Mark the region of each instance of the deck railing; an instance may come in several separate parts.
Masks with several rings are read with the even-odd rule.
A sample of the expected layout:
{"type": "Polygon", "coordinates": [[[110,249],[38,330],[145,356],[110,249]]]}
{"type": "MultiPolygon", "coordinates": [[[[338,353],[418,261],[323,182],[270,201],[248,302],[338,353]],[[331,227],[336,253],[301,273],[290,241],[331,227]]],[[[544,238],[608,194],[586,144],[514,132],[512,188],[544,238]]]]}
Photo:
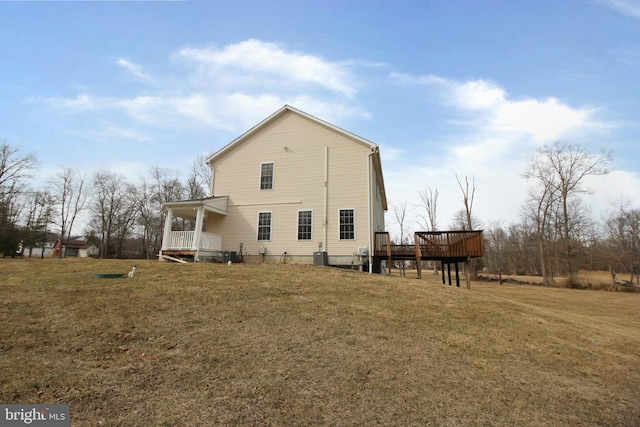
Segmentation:
{"type": "Polygon", "coordinates": [[[374,255],[380,257],[389,257],[401,259],[407,259],[418,256],[423,259],[459,258],[468,257],[482,257],[484,254],[482,231],[438,231],[434,232],[416,232],[414,236],[415,241],[415,245],[402,244],[402,245],[391,244],[390,237],[388,232],[375,232],[375,240],[374,255]],[[419,254],[417,251],[419,246],[419,254]]]}
{"type": "MultiPolygon", "coordinates": [[[[189,250],[193,249],[193,243],[195,235],[195,231],[171,231],[168,244],[164,250],[189,250]]],[[[201,250],[218,251],[222,251],[222,236],[217,234],[212,233],[202,232],[200,236],[200,240],[197,249],[201,250]]]]}
{"type": "Polygon", "coordinates": [[[484,254],[482,231],[445,231],[441,232],[416,232],[415,234],[419,243],[422,257],[427,258],[456,257],[482,257],[484,254]]]}

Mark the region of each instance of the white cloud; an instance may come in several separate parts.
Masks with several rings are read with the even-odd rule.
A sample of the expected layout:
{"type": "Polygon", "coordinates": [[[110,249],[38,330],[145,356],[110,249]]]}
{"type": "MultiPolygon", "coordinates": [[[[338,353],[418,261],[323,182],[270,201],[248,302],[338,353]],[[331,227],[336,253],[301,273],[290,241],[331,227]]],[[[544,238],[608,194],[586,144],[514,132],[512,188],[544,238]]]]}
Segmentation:
{"type": "Polygon", "coordinates": [[[442,79],[441,78],[440,83],[449,89],[453,98],[453,103],[460,108],[470,110],[489,110],[498,108],[506,103],[506,95],[504,90],[489,82],[482,80],[475,80],[463,83],[459,83],[442,79]]]}
{"type": "Polygon", "coordinates": [[[616,10],[621,13],[627,15],[631,16],[635,18],[640,18],[640,2],[637,0],[600,0],[601,3],[616,10]]]}
{"type": "MultiPolygon", "coordinates": [[[[432,143],[424,143],[429,149],[412,158],[391,158],[385,162],[385,179],[391,204],[404,200],[417,201],[417,191],[430,187],[439,189],[439,228],[450,228],[455,213],[464,208],[461,191],[455,177],[475,179],[476,193],[473,214],[486,225],[491,221],[502,220],[512,222],[518,221],[528,185],[522,175],[529,156],[541,145],[563,139],[580,143],[585,134],[606,133],[613,126],[600,120],[598,116],[599,109],[585,106],[574,107],[554,97],[514,99],[504,88],[493,82],[482,80],[457,81],[434,75],[415,75],[395,73],[390,76],[394,82],[414,88],[424,88],[424,98],[446,107],[450,113],[451,133],[446,139],[438,141],[436,146],[432,143]]],[[[387,216],[388,228],[392,230],[397,227],[392,214],[387,216]]],[[[413,211],[414,222],[420,212],[413,211]]],[[[602,205],[602,200],[598,199],[597,204],[602,205]]]]}
{"type": "Polygon", "coordinates": [[[282,84],[309,84],[351,97],[355,95],[357,90],[353,82],[355,80],[347,67],[338,63],[327,61],[317,56],[305,53],[288,51],[278,44],[251,39],[245,41],[220,48],[211,47],[207,48],[185,48],[179,51],[179,57],[188,62],[193,62],[206,71],[207,76],[224,76],[229,83],[235,79],[243,84],[252,83],[256,84],[264,81],[275,82],[282,84]]]}
{"type": "Polygon", "coordinates": [[[542,144],[565,138],[589,130],[601,130],[610,126],[598,122],[595,118],[596,109],[587,107],[573,108],[553,97],[539,99],[533,98],[511,99],[506,91],[494,83],[484,80],[475,80],[460,82],[432,75],[422,75],[414,76],[403,74],[392,74],[392,79],[405,84],[417,84],[436,89],[442,101],[462,113],[456,123],[472,125],[485,131],[511,138],[524,137],[537,144],[542,144]]]}
{"type": "Polygon", "coordinates": [[[151,82],[152,78],[147,74],[143,71],[142,66],[124,58],[120,58],[116,60],[116,64],[121,67],[134,76],[140,80],[147,82],[151,82]]]}
{"type": "MultiPolygon", "coordinates": [[[[178,127],[213,128],[235,133],[244,131],[287,103],[327,120],[339,123],[346,117],[369,117],[369,113],[358,106],[353,97],[357,91],[352,73],[347,65],[328,61],[316,55],[290,51],[279,45],[253,39],[219,48],[183,48],[172,56],[179,59],[184,72],[162,82],[160,78],[147,74],[142,66],[124,58],[120,58],[114,63],[138,79],[148,83],[162,84],[163,90],[140,92],[129,97],[101,96],[87,90],[70,97],[59,96],[31,99],[54,110],[63,112],[112,114],[108,118],[112,123],[123,118],[133,120],[139,127],[152,126],[156,128],[178,127]]],[[[97,133],[108,133],[105,128],[97,133]]]]}
{"type": "MultiPolygon", "coordinates": [[[[585,198],[588,205],[596,214],[600,214],[600,217],[618,207],[621,201],[627,200],[632,201],[632,205],[636,207],[636,201],[640,200],[640,175],[635,172],[620,170],[614,170],[605,176],[587,177],[584,182],[584,188],[591,192],[585,198]]],[[[596,215],[595,219],[600,218],[596,215]]]]}
{"type": "Polygon", "coordinates": [[[88,131],[80,131],[74,130],[65,132],[69,135],[79,136],[79,137],[96,141],[105,142],[109,142],[115,139],[122,140],[126,140],[140,142],[145,142],[151,139],[147,136],[134,130],[112,125],[108,125],[102,128],[88,131]]]}

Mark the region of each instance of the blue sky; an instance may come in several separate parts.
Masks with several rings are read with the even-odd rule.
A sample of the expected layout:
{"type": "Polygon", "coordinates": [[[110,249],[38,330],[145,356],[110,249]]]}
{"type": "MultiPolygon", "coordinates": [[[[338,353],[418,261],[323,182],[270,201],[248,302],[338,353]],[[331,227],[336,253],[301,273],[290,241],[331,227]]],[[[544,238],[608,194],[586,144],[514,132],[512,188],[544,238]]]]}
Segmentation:
{"type": "MultiPolygon", "coordinates": [[[[380,144],[389,203],[395,207],[405,203],[413,218],[418,190],[439,188],[439,228],[449,228],[454,212],[464,207],[455,175],[476,179],[474,213],[483,224],[517,222],[528,183],[521,176],[528,157],[541,145],[559,140],[582,145],[592,152],[613,151],[612,174],[588,182],[593,192],[585,199],[597,218],[622,198],[640,201],[639,150],[640,114],[640,0],[437,1],[190,1],[0,1],[0,138],[38,155],[42,177],[66,165],[90,174],[103,167],[135,180],[153,165],[187,173],[198,156],[214,152],[286,103],[380,144]]],[[[386,218],[391,230],[395,221],[392,214],[386,218]]]]}

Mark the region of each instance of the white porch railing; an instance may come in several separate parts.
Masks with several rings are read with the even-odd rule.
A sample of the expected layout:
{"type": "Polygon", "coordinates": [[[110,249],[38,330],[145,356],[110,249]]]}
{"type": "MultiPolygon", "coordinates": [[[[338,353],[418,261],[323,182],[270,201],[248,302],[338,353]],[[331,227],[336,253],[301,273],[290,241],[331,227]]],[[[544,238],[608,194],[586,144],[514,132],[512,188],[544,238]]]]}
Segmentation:
{"type": "MultiPolygon", "coordinates": [[[[164,250],[189,250],[193,249],[193,242],[195,235],[195,231],[171,231],[169,237],[169,241],[164,250]]],[[[198,250],[221,251],[222,249],[222,236],[217,234],[212,233],[202,232],[199,240],[198,250]]]]}

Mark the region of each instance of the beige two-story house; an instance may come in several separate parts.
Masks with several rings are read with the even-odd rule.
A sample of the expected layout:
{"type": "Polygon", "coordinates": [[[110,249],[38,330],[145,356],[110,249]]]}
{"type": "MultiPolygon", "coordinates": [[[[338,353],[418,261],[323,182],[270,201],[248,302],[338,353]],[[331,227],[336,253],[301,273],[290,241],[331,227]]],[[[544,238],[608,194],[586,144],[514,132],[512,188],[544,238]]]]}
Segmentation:
{"type": "Polygon", "coordinates": [[[347,266],[370,266],[375,232],[384,231],[384,215],[387,205],[379,148],[376,144],[290,106],[286,105],[260,123],[209,157],[207,162],[211,169],[211,198],[167,203],[162,206],[166,216],[163,244],[160,257],[191,257],[196,261],[222,255],[236,261],[302,263],[347,266]],[[177,216],[195,221],[195,231],[171,231],[171,224],[177,216]]]}

